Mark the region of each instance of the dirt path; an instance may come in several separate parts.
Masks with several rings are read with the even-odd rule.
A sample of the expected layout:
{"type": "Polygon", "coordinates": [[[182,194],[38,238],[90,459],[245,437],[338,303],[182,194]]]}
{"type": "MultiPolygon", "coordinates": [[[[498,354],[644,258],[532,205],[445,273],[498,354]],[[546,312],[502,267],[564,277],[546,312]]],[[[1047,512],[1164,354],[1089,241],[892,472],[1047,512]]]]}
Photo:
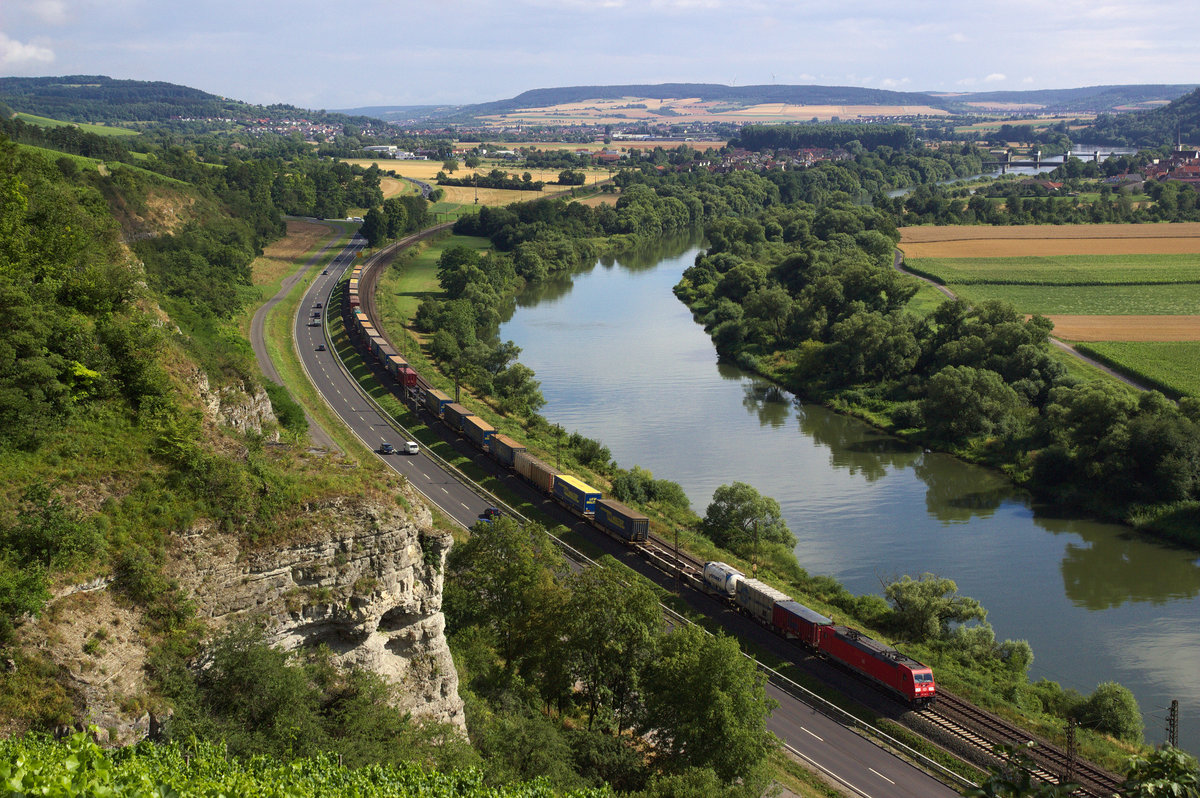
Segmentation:
{"type": "MultiPolygon", "coordinates": [[[[1061,350],[1069,354],[1073,357],[1101,371],[1107,375],[1129,386],[1139,390],[1146,391],[1147,387],[1131,379],[1102,363],[1075,350],[1073,346],[1051,335],[1049,341],[1061,350]]],[[[903,253],[898,248],[894,252],[893,268],[902,273],[916,278],[932,286],[941,293],[950,299],[958,299],[957,295],[945,286],[920,275],[915,274],[904,267],[903,253]]]]}

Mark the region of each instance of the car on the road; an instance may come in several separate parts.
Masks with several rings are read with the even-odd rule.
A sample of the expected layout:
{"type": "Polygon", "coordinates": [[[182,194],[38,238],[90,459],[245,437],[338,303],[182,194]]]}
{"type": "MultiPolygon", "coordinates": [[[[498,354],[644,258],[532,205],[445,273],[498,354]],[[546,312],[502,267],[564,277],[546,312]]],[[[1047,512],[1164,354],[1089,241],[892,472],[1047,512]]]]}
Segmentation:
{"type": "Polygon", "coordinates": [[[420,450],[419,444],[415,441],[410,440],[405,442],[404,447],[407,454],[413,455],[418,454],[420,450]]]}
{"type": "Polygon", "coordinates": [[[392,454],[395,453],[395,449],[392,443],[382,443],[378,449],[378,453],[382,455],[392,454]]]}
{"type": "Polygon", "coordinates": [[[495,519],[501,517],[502,513],[500,509],[495,507],[488,507],[478,515],[478,520],[483,522],[490,523],[494,522],[495,519]]]}
{"type": "Polygon", "coordinates": [[[326,346],[323,344],[318,344],[316,347],[316,351],[326,351],[326,346]]]}
{"type": "Polygon", "coordinates": [[[320,309],[324,306],[321,302],[317,302],[316,304],[315,302],[314,308],[319,309],[320,309]]]}
{"type": "Polygon", "coordinates": [[[328,269],[326,269],[321,272],[322,275],[327,275],[328,273],[328,269]]]}
{"type": "Polygon", "coordinates": [[[310,320],[307,324],[308,327],[320,327],[322,323],[318,320],[310,320]]]}

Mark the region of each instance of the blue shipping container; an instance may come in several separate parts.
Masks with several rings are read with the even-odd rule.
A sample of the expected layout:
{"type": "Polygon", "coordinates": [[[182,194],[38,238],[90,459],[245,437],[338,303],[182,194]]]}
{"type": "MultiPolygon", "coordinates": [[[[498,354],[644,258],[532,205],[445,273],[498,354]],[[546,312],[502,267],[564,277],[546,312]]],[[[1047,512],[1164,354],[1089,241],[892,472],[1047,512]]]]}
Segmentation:
{"type": "Polygon", "coordinates": [[[595,520],[598,525],[627,541],[637,542],[646,540],[648,532],[648,517],[629,508],[622,504],[611,499],[598,499],[595,504],[595,520]]]}
{"type": "Polygon", "coordinates": [[[554,478],[553,495],[565,503],[582,513],[592,514],[595,509],[595,502],[602,497],[601,492],[577,479],[569,475],[559,474],[554,478]]]}

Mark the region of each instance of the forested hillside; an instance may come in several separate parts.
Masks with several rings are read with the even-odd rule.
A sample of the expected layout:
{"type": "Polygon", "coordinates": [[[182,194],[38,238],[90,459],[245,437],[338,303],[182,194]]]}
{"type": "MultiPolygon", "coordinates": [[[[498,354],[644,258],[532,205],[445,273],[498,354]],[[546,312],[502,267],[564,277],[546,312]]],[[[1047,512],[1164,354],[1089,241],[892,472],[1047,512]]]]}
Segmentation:
{"type": "Polygon", "coordinates": [[[1185,144],[1195,144],[1200,138],[1200,88],[1161,108],[1136,114],[1100,116],[1093,125],[1074,134],[1077,138],[1091,143],[1153,148],[1173,144],[1180,140],[1185,144]]]}

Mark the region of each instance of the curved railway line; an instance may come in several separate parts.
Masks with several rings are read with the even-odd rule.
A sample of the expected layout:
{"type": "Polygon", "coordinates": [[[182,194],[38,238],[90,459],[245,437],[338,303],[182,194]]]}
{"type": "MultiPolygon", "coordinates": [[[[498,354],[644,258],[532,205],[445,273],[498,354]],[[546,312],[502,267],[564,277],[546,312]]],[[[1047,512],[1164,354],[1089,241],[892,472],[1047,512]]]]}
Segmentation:
{"type": "MultiPolygon", "coordinates": [[[[1035,764],[1034,777],[1049,783],[1072,781],[1080,785],[1075,795],[1109,798],[1119,793],[1122,780],[1119,776],[1077,757],[1046,741],[1033,738],[1030,733],[944,690],[939,690],[937,703],[918,711],[917,716],[946,737],[986,758],[996,761],[995,748],[1001,745],[1022,749],[1035,764]],[[1030,741],[1036,744],[1031,748],[1025,748],[1030,741]]],[[[390,264],[396,255],[412,245],[449,229],[453,222],[437,225],[388,245],[368,259],[362,269],[359,286],[360,306],[378,332],[395,348],[395,344],[379,322],[375,293],[380,266],[390,264]]],[[[704,561],[651,533],[637,551],[656,568],[696,589],[702,589],[704,561]]],[[[417,385],[423,389],[433,388],[418,372],[417,385]]],[[[392,391],[403,390],[392,386],[392,391]]]]}

